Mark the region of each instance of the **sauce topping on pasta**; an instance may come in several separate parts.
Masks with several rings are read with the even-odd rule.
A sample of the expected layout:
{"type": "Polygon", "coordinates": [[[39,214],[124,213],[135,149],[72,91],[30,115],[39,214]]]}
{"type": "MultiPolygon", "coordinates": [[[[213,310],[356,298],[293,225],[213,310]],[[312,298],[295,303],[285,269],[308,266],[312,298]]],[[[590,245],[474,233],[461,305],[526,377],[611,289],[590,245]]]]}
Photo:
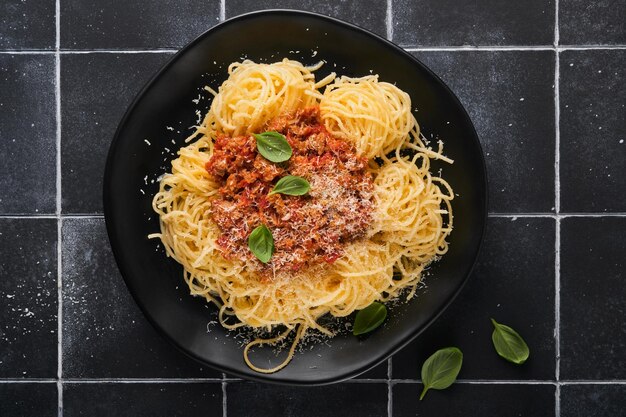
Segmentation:
{"type": "Polygon", "coordinates": [[[372,218],[372,198],[373,184],[372,175],[367,170],[367,158],[357,157],[354,145],[329,133],[320,121],[319,107],[314,106],[275,118],[266,125],[266,130],[282,133],[294,152],[289,161],[278,164],[270,162],[258,153],[254,136],[218,136],[212,156],[206,164],[207,172],[220,184],[219,193],[211,202],[210,215],[222,232],[216,243],[225,258],[256,262],[259,268],[268,272],[275,268],[283,268],[296,271],[310,263],[333,262],[341,256],[345,244],[365,235],[372,218]],[[276,250],[270,262],[264,265],[256,261],[248,247],[247,240],[252,230],[263,223],[272,231],[276,250]],[[277,181],[288,174],[304,178],[311,184],[310,192],[302,196],[276,194],[268,195],[277,181]]]}

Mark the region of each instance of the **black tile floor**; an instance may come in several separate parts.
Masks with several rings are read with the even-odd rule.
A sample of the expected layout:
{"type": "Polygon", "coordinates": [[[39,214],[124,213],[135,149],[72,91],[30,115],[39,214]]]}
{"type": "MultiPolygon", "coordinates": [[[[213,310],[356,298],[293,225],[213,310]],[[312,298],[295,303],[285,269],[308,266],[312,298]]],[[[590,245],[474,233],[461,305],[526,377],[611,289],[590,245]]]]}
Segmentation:
{"type": "Polygon", "coordinates": [[[176,1],[10,0],[0,4],[0,286],[0,416],[250,416],[555,416],[626,416],[626,246],[622,237],[626,234],[626,96],[624,66],[626,59],[625,3],[543,0],[521,2],[406,0],[328,2],[316,0],[198,0],[176,1]],[[281,387],[238,380],[196,364],[160,338],[136,306],[119,275],[107,242],[101,203],[102,170],[108,146],[123,111],[148,78],[181,46],[220,21],[252,10],[289,7],[320,12],[361,25],[399,44],[438,73],[458,95],[472,117],[483,144],[490,177],[489,227],[477,268],[458,300],[419,338],[386,362],[357,378],[332,386],[305,388],[281,387]],[[461,346],[466,357],[458,382],[446,391],[430,391],[421,402],[420,365],[433,350],[449,345],[461,346]],[[531,347],[531,358],[519,368],[500,359],[492,351],[490,317],[517,328],[531,347]]]}
{"type": "Polygon", "coordinates": [[[32,55],[0,54],[0,154],[3,160],[0,169],[0,211],[4,214],[54,214],[56,209],[56,164],[55,160],[56,146],[55,81],[55,60],[53,55],[32,55]],[[25,193],[14,193],[22,187],[31,191],[25,193]]]}
{"type": "Polygon", "coordinates": [[[468,111],[480,138],[486,160],[489,180],[489,211],[499,213],[526,213],[553,212],[555,208],[554,187],[555,132],[554,77],[555,55],[553,51],[502,51],[481,50],[477,51],[413,51],[414,55],[432,69],[450,86],[468,111]],[[541,177],[542,181],[528,181],[528,177],[541,177]]]}
{"type": "Polygon", "coordinates": [[[522,2],[502,2],[487,0],[470,1],[446,0],[425,0],[417,2],[410,0],[392,0],[393,17],[392,32],[392,41],[403,46],[518,45],[549,45],[553,43],[554,35],[554,19],[555,11],[554,0],[529,0],[522,2]]]}
{"type": "Polygon", "coordinates": [[[65,383],[63,387],[63,396],[64,400],[63,415],[67,417],[97,417],[120,416],[147,417],[158,416],[177,417],[200,416],[214,416],[221,415],[223,401],[221,384],[202,382],[184,383],[144,382],[130,383],[109,383],[105,384],[91,383],[65,383]]]}
{"type": "Polygon", "coordinates": [[[79,214],[102,213],[102,181],[107,152],[116,128],[126,109],[140,89],[161,66],[171,57],[171,53],[139,53],[127,54],[106,53],[66,54],[61,56],[61,93],[61,118],[63,125],[61,140],[62,212],[79,214]]]}

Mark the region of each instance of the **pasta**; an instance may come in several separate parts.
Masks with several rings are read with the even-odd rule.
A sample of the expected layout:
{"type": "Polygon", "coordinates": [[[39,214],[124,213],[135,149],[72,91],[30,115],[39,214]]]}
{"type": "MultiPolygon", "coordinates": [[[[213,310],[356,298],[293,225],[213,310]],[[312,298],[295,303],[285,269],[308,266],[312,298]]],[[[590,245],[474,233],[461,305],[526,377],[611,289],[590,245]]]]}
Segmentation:
{"type": "MultiPolygon", "coordinates": [[[[435,157],[451,163],[439,150],[428,149],[420,138],[419,127],[411,111],[410,97],[395,86],[378,80],[377,76],[354,78],[330,76],[316,83],[314,72],[320,66],[310,67],[286,59],[272,64],[259,64],[247,61],[229,66],[229,77],[214,94],[212,105],[203,122],[189,138],[190,144],[180,149],[170,172],[160,181],[160,190],[154,197],[153,208],[160,218],[160,232],[149,236],[161,240],[168,254],[184,267],[184,277],[193,295],[201,296],[218,306],[221,325],[229,329],[244,327],[267,330],[284,329],[278,336],[269,339],[257,338],[244,348],[244,359],[251,369],[266,373],[279,371],[290,361],[299,342],[310,328],[332,337],[333,332],[319,323],[321,316],[345,317],[377,301],[394,300],[406,291],[408,299],[414,294],[425,267],[448,250],[447,238],[452,230],[452,190],[444,179],[430,175],[430,160],[435,157]],[[363,216],[354,218],[354,224],[366,224],[359,233],[342,243],[337,255],[324,262],[313,262],[294,269],[276,267],[281,255],[277,249],[271,270],[250,256],[229,256],[224,247],[224,223],[216,221],[216,210],[224,185],[208,169],[220,146],[231,146],[236,137],[245,144],[252,140],[251,134],[261,132],[282,117],[292,121],[308,106],[319,106],[320,131],[339,144],[349,142],[355,151],[345,151],[343,164],[364,178],[358,192],[334,195],[332,191],[341,186],[333,185],[325,195],[323,184],[335,184],[325,171],[311,171],[311,192],[305,199],[311,207],[324,209],[323,213],[337,213],[333,205],[348,201],[344,195],[359,195],[363,216]],[[270,370],[254,366],[248,357],[249,349],[259,344],[276,344],[291,335],[295,335],[286,360],[270,370]],[[362,175],[353,165],[365,160],[362,175]]],[[[297,197],[284,197],[282,201],[299,201],[297,197]]],[[[245,220],[242,233],[249,235],[245,220]]],[[[331,159],[332,172],[339,172],[331,159]]]]}

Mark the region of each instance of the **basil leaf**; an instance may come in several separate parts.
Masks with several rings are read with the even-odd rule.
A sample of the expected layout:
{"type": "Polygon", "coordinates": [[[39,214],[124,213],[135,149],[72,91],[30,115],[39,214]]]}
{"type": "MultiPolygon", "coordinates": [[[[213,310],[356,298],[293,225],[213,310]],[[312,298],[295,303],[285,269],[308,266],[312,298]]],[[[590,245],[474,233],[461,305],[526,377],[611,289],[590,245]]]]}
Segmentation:
{"type": "Polygon", "coordinates": [[[305,179],[301,177],[295,176],[285,176],[279,180],[272,190],[268,195],[279,193],[289,195],[298,196],[306,194],[310,190],[310,186],[309,182],[305,179]]]}
{"type": "Polygon", "coordinates": [[[500,356],[508,361],[519,365],[524,363],[529,358],[529,348],[521,336],[514,330],[510,327],[499,323],[492,319],[491,320],[494,326],[492,337],[493,344],[497,352],[500,356]]]}
{"type": "Polygon", "coordinates": [[[374,302],[358,312],[355,319],[353,329],[353,334],[355,336],[370,332],[380,326],[387,316],[387,310],[385,306],[378,302],[374,302]]]}
{"type": "Polygon", "coordinates": [[[248,246],[255,256],[263,263],[267,263],[271,257],[274,251],[274,240],[271,232],[265,225],[261,225],[253,230],[248,239],[248,246]]]}
{"type": "Polygon", "coordinates": [[[292,155],[292,149],[284,136],[278,132],[272,131],[259,134],[253,134],[256,139],[257,149],[261,155],[272,162],[277,163],[287,161],[292,155]]]}
{"type": "Polygon", "coordinates": [[[421,372],[421,376],[424,387],[419,399],[421,401],[429,389],[435,389],[439,390],[447,388],[455,382],[462,365],[463,355],[461,351],[455,347],[448,347],[437,351],[424,362],[421,372]]]}

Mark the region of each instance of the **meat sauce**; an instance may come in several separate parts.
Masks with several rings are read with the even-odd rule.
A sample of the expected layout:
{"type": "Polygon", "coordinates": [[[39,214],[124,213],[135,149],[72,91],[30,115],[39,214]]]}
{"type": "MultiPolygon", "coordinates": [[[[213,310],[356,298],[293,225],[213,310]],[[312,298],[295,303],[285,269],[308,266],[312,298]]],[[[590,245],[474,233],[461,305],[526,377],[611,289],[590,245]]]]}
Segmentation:
{"type": "Polygon", "coordinates": [[[352,144],[329,133],[320,122],[319,107],[314,106],[277,118],[267,124],[265,131],[277,131],[285,136],[293,151],[292,157],[288,161],[277,164],[269,161],[258,153],[254,136],[217,136],[213,154],[205,168],[220,184],[219,195],[211,201],[210,214],[222,233],[217,242],[224,258],[258,262],[262,271],[280,268],[296,271],[308,265],[321,262],[332,263],[342,255],[344,245],[364,235],[371,221],[373,207],[372,198],[373,183],[371,174],[367,170],[367,159],[358,157],[352,144]],[[263,266],[248,248],[247,240],[252,230],[263,223],[271,230],[274,239],[275,251],[269,263],[263,266]],[[310,182],[311,189],[305,196],[293,196],[278,194],[268,195],[278,180],[287,175],[301,176],[310,182]]]}

